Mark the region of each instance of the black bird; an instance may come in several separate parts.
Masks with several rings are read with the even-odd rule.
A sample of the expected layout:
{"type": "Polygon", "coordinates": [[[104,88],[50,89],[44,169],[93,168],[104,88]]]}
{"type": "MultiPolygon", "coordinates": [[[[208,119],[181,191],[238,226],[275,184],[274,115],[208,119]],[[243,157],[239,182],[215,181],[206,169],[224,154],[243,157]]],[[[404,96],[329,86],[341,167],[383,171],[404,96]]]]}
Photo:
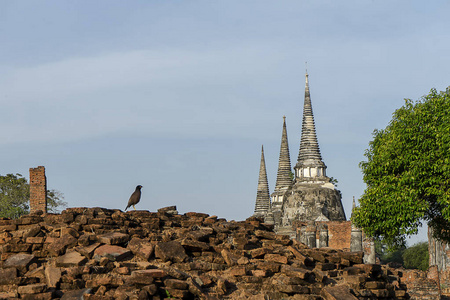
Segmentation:
{"type": "Polygon", "coordinates": [[[135,190],[130,197],[129,202],[128,200],[127,208],[126,206],[125,211],[131,206],[136,210],[135,207],[136,204],[139,203],[141,196],[141,190],[142,186],[141,185],[137,185],[135,190]]]}

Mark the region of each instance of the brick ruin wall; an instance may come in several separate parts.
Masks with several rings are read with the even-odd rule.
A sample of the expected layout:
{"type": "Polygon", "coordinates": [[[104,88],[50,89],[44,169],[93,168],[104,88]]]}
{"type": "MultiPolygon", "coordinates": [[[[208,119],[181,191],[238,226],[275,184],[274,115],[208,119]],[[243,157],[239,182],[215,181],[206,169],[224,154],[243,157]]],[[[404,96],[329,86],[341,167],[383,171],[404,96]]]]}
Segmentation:
{"type": "Polygon", "coordinates": [[[47,188],[45,171],[45,167],[41,166],[36,167],[38,168],[30,168],[29,173],[30,171],[30,213],[38,212],[39,210],[45,213],[47,212],[47,188]]]}
{"type": "Polygon", "coordinates": [[[327,222],[328,228],[328,234],[329,238],[328,247],[335,249],[350,249],[351,233],[351,221],[331,221],[327,222]]]}
{"type": "MultiPolygon", "coordinates": [[[[319,246],[320,234],[321,228],[327,228],[328,234],[328,247],[330,248],[344,250],[349,250],[351,241],[351,232],[352,228],[351,221],[318,221],[314,223],[316,238],[316,245],[319,246]]],[[[297,236],[297,240],[302,241],[302,227],[306,227],[309,225],[305,222],[296,222],[294,225],[297,236]]]]}
{"type": "Polygon", "coordinates": [[[436,240],[433,236],[432,230],[429,226],[428,231],[428,240],[429,262],[428,278],[432,279],[439,283],[443,294],[450,295],[450,244],[436,240]]]}
{"type": "Polygon", "coordinates": [[[327,248],[313,249],[287,236],[274,234],[272,227],[253,217],[241,222],[230,221],[201,213],[178,214],[175,207],[161,208],[158,212],[140,211],[123,212],[117,209],[79,207],[66,209],[60,214],[32,214],[13,220],[0,218],[0,299],[52,299],[56,298],[115,299],[242,299],[323,299],[331,300],[352,299],[409,299],[408,291],[403,281],[403,271],[386,266],[363,264],[363,253],[338,250],[327,248]]]}
{"type": "MultiPolygon", "coordinates": [[[[432,253],[438,253],[432,255],[430,250],[430,270],[427,272],[423,272],[415,270],[406,270],[402,271],[392,270],[386,270],[384,266],[383,267],[384,272],[387,272],[383,277],[387,275],[391,278],[394,272],[397,276],[397,281],[392,282],[388,283],[386,281],[382,283],[376,281],[376,290],[371,290],[372,286],[368,283],[360,284],[358,286],[354,286],[349,280],[351,276],[348,279],[347,276],[351,274],[349,270],[345,269],[346,264],[343,269],[340,270],[340,265],[343,265],[343,262],[347,262],[347,256],[340,263],[336,264],[337,270],[335,269],[326,272],[332,272],[326,275],[331,277],[335,280],[339,278],[338,282],[345,285],[347,289],[346,291],[348,296],[355,296],[358,298],[363,297],[368,295],[365,294],[371,294],[371,296],[375,296],[374,300],[379,297],[392,296],[399,298],[408,297],[404,290],[407,290],[410,298],[413,299],[439,299],[441,294],[448,295],[450,290],[448,287],[448,283],[450,282],[450,271],[446,270],[438,270],[437,266],[432,266],[431,262],[432,256],[435,260],[437,255],[438,256],[437,260],[442,261],[443,256],[447,261],[448,257],[448,245],[442,246],[435,243],[430,243],[431,246],[435,245],[436,250],[432,253]],[[378,290],[382,284],[386,289],[378,290]],[[439,286],[438,282],[440,282],[440,286],[443,290],[439,289],[439,286]],[[334,277],[338,273],[338,278],[334,277]],[[401,281],[399,277],[402,277],[401,281]],[[360,292],[360,288],[363,288],[360,292]]],[[[53,236],[51,238],[49,232],[47,238],[41,226],[41,231],[39,231],[37,235],[33,234],[29,236],[25,231],[28,232],[26,227],[32,226],[34,230],[35,229],[33,224],[27,225],[21,225],[24,224],[30,224],[27,222],[23,223],[22,221],[4,220],[0,221],[0,225],[5,225],[0,227],[0,232],[2,232],[0,242],[0,247],[2,251],[0,262],[0,273],[3,273],[7,271],[14,271],[14,268],[9,267],[5,269],[8,259],[12,259],[16,257],[15,253],[20,252],[16,255],[23,255],[20,253],[30,253],[39,260],[39,256],[41,252],[43,252],[47,258],[47,254],[44,253],[46,249],[52,249],[56,246],[52,244],[52,240],[53,236]],[[19,241],[17,245],[10,242],[16,241],[18,236],[22,236],[21,234],[17,235],[19,232],[24,234],[23,237],[27,237],[26,243],[19,241]],[[36,242],[32,239],[40,239],[42,244],[28,244],[36,242]],[[19,231],[15,232],[14,229],[16,230],[20,229],[19,231]],[[13,250],[17,248],[16,252],[13,250]],[[28,247],[22,247],[24,246],[30,246],[28,247]],[[41,247],[37,246],[41,245],[41,247]]],[[[323,250],[317,249],[313,251],[304,249],[304,245],[299,248],[306,253],[298,256],[302,258],[306,257],[315,263],[316,267],[312,265],[306,268],[312,269],[312,274],[316,275],[316,272],[321,273],[318,271],[316,271],[317,266],[324,264],[328,265],[331,260],[326,256],[332,254],[334,255],[339,254],[338,256],[344,255],[345,253],[349,254],[353,252],[346,252],[349,250],[351,242],[352,228],[350,221],[330,221],[326,222],[315,222],[316,230],[316,238],[319,246],[320,234],[320,229],[325,226],[328,232],[328,251],[325,247],[323,250]],[[335,251],[330,249],[342,249],[336,251],[340,251],[344,250],[344,253],[340,252],[336,253],[335,251]],[[326,258],[322,261],[324,254],[326,258]]],[[[60,297],[61,291],[54,290],[56,285],[63,285],[62,277],[66,275],[61,274],[61,281],[53,285],[47,282],[50,278],[43,278],[38,281],[43,283],[35,283],[36,280],[32,280],[28,278],[26,274],[21,275],[21,279],[25,278],[26,280],[22,283],[11,285],[12,289],[7,289],[5,290],[1,287],[5,287],[6,281],[4,283],[0,282],[0,296],[8,295],[23,298],[38,296],[47,296],[49,299],[56,295],[57,293],[60,297]],[[34,291],[34,286],[38,286],[42,290],[34,291]],[[27,290],[29,287],[33,289],[29,291],[27,290]]],[[[32,214],[36,212],[41,211],[47,214],[47,204],[46,197],[47,187],[46,183],[45,168],[42,166],[35,168],[30,168],[30,211],[32,214]]],[[[158,289],[166,290],[170,282],[176,279],[172,279],[167,274],[165,269],[162,273],[165,279],[170,278],[166,280],[159,284],[158,289]]],[[[323,296],[329,296],[326,288],[323,287],[321,288],[309,286],[308,289],[308,294],[313,293],[313,289],[319,294],[323,296]]],[[[95,294],[104,293],[111,287],[106,288],[100,285],[100,288],[96,289],[95,283],[93,287],[78,290],[86,291],[95,292],[95,294]]],[[[247,270],[248,265],[245,265],[245,271],[240,272],[239,275],[244,274],[245,278],[254,276],[258,277],[258,267],[255,271],[250,267],[251,271],[247,270]]],[[[45,264],[38,267],[39,271],[41,269],[47,271],[47,268],[52,271],[56,270],[59,272],[62,268],[50,266],[45,265],[48,263],[41,261],[45,264]]],[[[137,272],[146,272],[144,271],[139,271],[127,271],[131,272],[131,276],[128,272],[123,275],[124,279],[131,277],[128,281],[133,284],[133,275],[137,276],[137,272]]],[[[191,285],[189,285],[189,291],[173,289],[173,293],[180,293],[184,296],[193,292],[191,289],[191,285]]],[[[283,296],[293,296],[297,291],[283,291],[278,292],[282,292],[283,296]]],[[[17,273],[12,272],[13,276],[14,274],[12,281],[16,282],[19,277],[21,270],[15,272],[17,273]]],[[[275,277],[276,274],[272,274],[266,270],[263,277],[275,277]]],[[[297,234],[301,233],[300,228],[301,226],[305,226],[308,224],[304,223],[297,227],[297,234]]],[[[225,281],[226,285],[234,285],[228,277],[225,281]]],[[[223,293],[227,294],[226,288],[222,287],[220,290],[219,294],[223,293]]],[[[33,268],[37,267],[36,263],[30,265],[30,269],[28,271],[32,272],[33,268]]],[[[167,216],[161,218],[158,223],[165,223],[167,216]]],[[[74,235],[77,236],[80,234],[83,235],[83,231],[78,228],[78,234],[74,235]]],[[[152,291],[157,287],[151,284],[152,289],[151,293],[157,293],[156,291],[152,291]]],[[[66,214],[56,216],[54,215],[48,215],[48,217],[62,217],[66,214]]],[[[292,249],[293,245],[290,246],[291,251],[294,251],[294,257],[297,253],[293,247],[292,249]]],[[[265,262],[268,257],[265,256],[275,255],[273,254],[268,254],[263,256],[265,257],[263,259],[265,262]]],[[[90,285],[87,281],[82,283],[83,287],[90,285]]],[[[244,224],[252,223],[252,225],[256,222],[247,220],[244,224]]],[[[357,265],[359,271],[362,268],[366,268],[362,265],[357,265]]],[[[218,251],[224,258],[226,260],[227,257],[222,252],[218,251]]],[[[189,215],[190,219],[197,213],[190,213],[189,215]]],[[[186,246],[185,243],[181,243],[183,247],[189,249],[189,246],[186,246]]],[[[217,280],[217,284],[221,282],[220,280],[215,278],[214,279],[210,278],[214,281],[217,280]]],[[[120,270],[125,269],[123,266],[118,264],[120,270]]],[[[40,218],[38,223],[42,225],[42,220],[46,220],[40,218]]],[[[152,250],[155,246],[155,241],[152,241],[152,250]]],[[[364,281],[368,280],[372,282],[374,279],[365,278],[364,281]]],[[[108,292],[117,296],[113,293],[115,289],[113,289],[108,292]]],[[[84,208],[84,212],[91,210],[92,209],[84,208]]],[[[77,224],[68,224],[70,228],[77,224]]],[[[69,254],[63,255],[65,253],[58,253],[61,257],[61,255],[65,256],[69,254]]],[[[57,238],[58,242],[62,237],[62,231],[61,233],[61,237],[57,238]]],[[[94,243],[96,247],[102,243],[94,243]]],[[[65,287],[69,290],[71,290],[71,286],[65,287]]],[[[84,248],[78,251],[83,253],[84,248]]],[[[199,289],[197,292],[204,295],[199,289]]],[[[282,245],[286,246],[284,241],[283,239],[282,245]]],[[[370,265],[367,267],[371,268],[375,265],[370,265]]],[[[352,272],[356,265],[349,268],[352,268],[352,272]]],[[[261,287],[258,287],[257,290],[261,291],[261,287]]],[[[75,208],[73,212],[80,210],[75,208]]],[[[232,272],[234,277],[235,276],[233,268],[232,272]]],[[[34,216],[31,218],[38,218],[40,217],[34,216]]],[[[168,222],[173,225],[172,220],[168,222]]],[[[94,238],[92,242],[98,241],[94,238]]],[[[93,246],[90,241],[88,245],[93,246]]],[[[10,286],[9,278],[8,281],[8,286],[10,286]]],[[[73,223],[73,218],[69,218],[73,223]]],[[[239,237],[243,234],[239,233],[238,235],[239,237]]],[[[107,244],[112,244],[112,242],[107,242],[107,244]]],[[[253,250],[257,253],[257,248],[253,250]]],[[[94,262],[89,261],[89,265],[94,262]]],[[[287,270],[287,265],[283,268],[287,270]]],[[[156,269],[156,271],[161,271],[161,269],[156,269]]],[[[199,287],[194,284],[194,287],[198,288],[199,287]]],[[[149,213],[153,216],[154,216],[154,213],[149,213]]],[[[58,243],[55,239],[53,242],[58,243]]],[[[89,282],[93,279],[96,280],[96,278],[92,278],[89,282]]],[[[303,244],[295,244],[299,246],[303,244]]],[[[152,267],[160,267],[156,265],[152,267]]],[[[50,275],[46,275],[43,277],[47,277],[50,275]]],[[[229,274],[229,271],[224,272],[229,274]]],[[[101,281],[103,278],[98,278],[101,281]]],[[[263,235],[266,237],[267,233],[263,235]]],[[[289,262],[290,257],[289,255],[288,260],[289,262]]],[[[207,225],[202,222],[204,224],[198,225],[207,225]]],[[[285,277],[285,274],[281,275],[285,277]]],[[[279,273],[284,273],[284,271],[279,273]]],[[[381,279],[376,279],[377,281],[381,279]]],[[[322,280],[322,285],[324,283],[322,280]]],[[[283,288],[285,285],[283,283],[283,288]]],[[[60,231],[62,228],[59,228],[60,231]]],[[[359,261],[360,264],[362,261],[359,261]]],[[[241,226],[237,226],[238,228],[241,226]]],[[[100,238],[97,240],[101,240],[100,238]]],[[[293,242],[295,243],[295,239],[293,242]]],[[[372,269],[370,273],[372,273],[372,269]]],[[[236,238],[232,239],[235,240],[236,238]]],[[[79,250],[74,251],[76,252],[79,250]]],[[[95,277],[94,275],[91,276],[95,277]]],[[[323,277],[326,278],[327,276],[323,277]]]]}

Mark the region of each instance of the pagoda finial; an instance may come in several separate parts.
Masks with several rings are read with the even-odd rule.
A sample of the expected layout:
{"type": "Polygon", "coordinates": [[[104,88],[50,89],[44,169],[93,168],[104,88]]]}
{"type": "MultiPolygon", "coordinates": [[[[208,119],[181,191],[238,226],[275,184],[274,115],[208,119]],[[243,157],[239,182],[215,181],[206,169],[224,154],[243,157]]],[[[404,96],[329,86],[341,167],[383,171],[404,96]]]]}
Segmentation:
{"type": "Polygon", "coordinates": [[[256,216],[264,216],[267,212],[269,210],[270,204],[269,186],[268,185],[267,175],[265,161],[263,145],[262,144],[261,151],[261,158],[259,176],[256,200],[254,214],[256,216]]]}
{"type": "MultiPolygon", "coordinates": [[[[309,75],[306,69],[305,76],[305,98],[308,97],[310,98],[309,85],[309,81],[308,79],[309,75]]],[[[306,99],[305,100],[306,102],[306,99]]]]}

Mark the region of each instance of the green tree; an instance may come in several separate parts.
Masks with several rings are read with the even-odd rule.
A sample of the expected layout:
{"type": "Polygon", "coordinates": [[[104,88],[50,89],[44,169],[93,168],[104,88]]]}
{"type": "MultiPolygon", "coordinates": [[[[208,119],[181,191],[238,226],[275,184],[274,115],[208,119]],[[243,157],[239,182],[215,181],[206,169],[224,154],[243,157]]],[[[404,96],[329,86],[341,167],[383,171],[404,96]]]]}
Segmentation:
{"type": "Polygon", "coordinates": [[[8,174],[4,176],[0,176],[0,217],[17,218],[29,212],[29,201],[25,201],[29,199],[29,186],[25,178],[23,178],[21,174],[8,174]]]}
{"type": "Polygon", "coordinates": [[[376,252],[379,256],[382,263],[385,264],[393,262],[403,265],[406,269],[414,269],[427,270],[429,262],[428,243],[426,242],[420,242],[410,247],[402,247],[395,249],[390,249],[381,241],[375,241],[375,246],[376,252]]]}
{"type": "Polygon", "coordinates": [[[381,241],[379,240],[375,240],[375,250],[378,255],[379,256],[382,263],[385,264],[393,262],[403,265],[403,254],[406,248],[405,246],[398,247],[397,249],[391,249],[385,244],[381,241]]]}
{"type": "Polygon", "coordinates": [[[414,103],[410,99],[405,99],[405,105],[394,112],[392,120],[384,130],[374,130],[373,139],[369,144],[369,149],[364,153],[367,160],[360,163],[367,187],[361,199],[359,207],[355,209],[352,220],[369,235],[382,240],[389,245],[404,245],[406,236],[416,234],[423,221],[432,227],[437,238],[450,242],[450,231],[445,229],[450,229],[450,86],[446,92],[438,92],[434,89],[420,100],[414,103]]]}
{"type": "Polygon", "coordinates": [[[53,190],[47,190],[47,212],[50,213],[58,213],[63,209],[67,207],[67,202],[63,201],[64,197],[63,193],[57,190],[51,189],[53,190]]]}
{"type": "MultiPolygon", "coordinates": [[[[17,218],[29,212],[29,198],[30,194],[29,189],[29,185],[26,179],[20,174],[8,174],[4,176],[0,176],[0,217],[9,218],[17,218]]],[[[60,208],[66,207],[67,203],[63,201],[64,198],[62,193],[56,190],[47,190],[47,208],[48,212],[54,213],[58,212],[60,208]]]]}
{"type": "Polygon", "coordinates": [[[408,269],[419,269],[425,271],[428,269],[429,264],[429,260],[428,243],[426,242],[422,242],[414,245],[404,250],[403,255],[404,267],[408,269]]]}

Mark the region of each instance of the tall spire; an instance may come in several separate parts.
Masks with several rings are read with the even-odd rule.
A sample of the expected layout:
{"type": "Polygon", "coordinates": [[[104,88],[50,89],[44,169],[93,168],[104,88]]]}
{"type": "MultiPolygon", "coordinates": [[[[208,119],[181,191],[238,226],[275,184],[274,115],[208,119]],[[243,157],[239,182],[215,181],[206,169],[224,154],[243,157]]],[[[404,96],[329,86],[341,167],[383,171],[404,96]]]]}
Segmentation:
{"type": "Polygon", "coordinates": [[[270,204],[269,188],[268,184],[266,168],[264,154],[263,145],[261,151],[261,158],[259,176],[257,192],[254,215],[257,216],[264,216],[267,212],[269,210],[270,204]]]}
{"type": "Polygon", "coordinates": [[[299,153],[297,163],[295,167],[296,171],[296,177],[320,177],[325,176],[325,169],[326,167],[322,160],[316,133],[315,125],[310,94],[308,77],[308,73],[306,71],[305,88],[305,94],[303,111],[302,132],[299,153]]]}
{"type": "Polygon", "coordinates": [[[356,207],[355,196],[353,196],[353,200],[351,214],[350,220],[351,219],[353,218],[353,215],[355,211],[356,207]]]}
{"type": "Polygon", "coordinates": [[[291,166],[289,150],[287,133],[286,124],[286,118],[287,117],[283,116],[283,125],[281,143],[280,149],[278,169],[276,183],[274,191],[278,191],[284,188],[288,187],[292,184],[291,173],[291,166]]]}

